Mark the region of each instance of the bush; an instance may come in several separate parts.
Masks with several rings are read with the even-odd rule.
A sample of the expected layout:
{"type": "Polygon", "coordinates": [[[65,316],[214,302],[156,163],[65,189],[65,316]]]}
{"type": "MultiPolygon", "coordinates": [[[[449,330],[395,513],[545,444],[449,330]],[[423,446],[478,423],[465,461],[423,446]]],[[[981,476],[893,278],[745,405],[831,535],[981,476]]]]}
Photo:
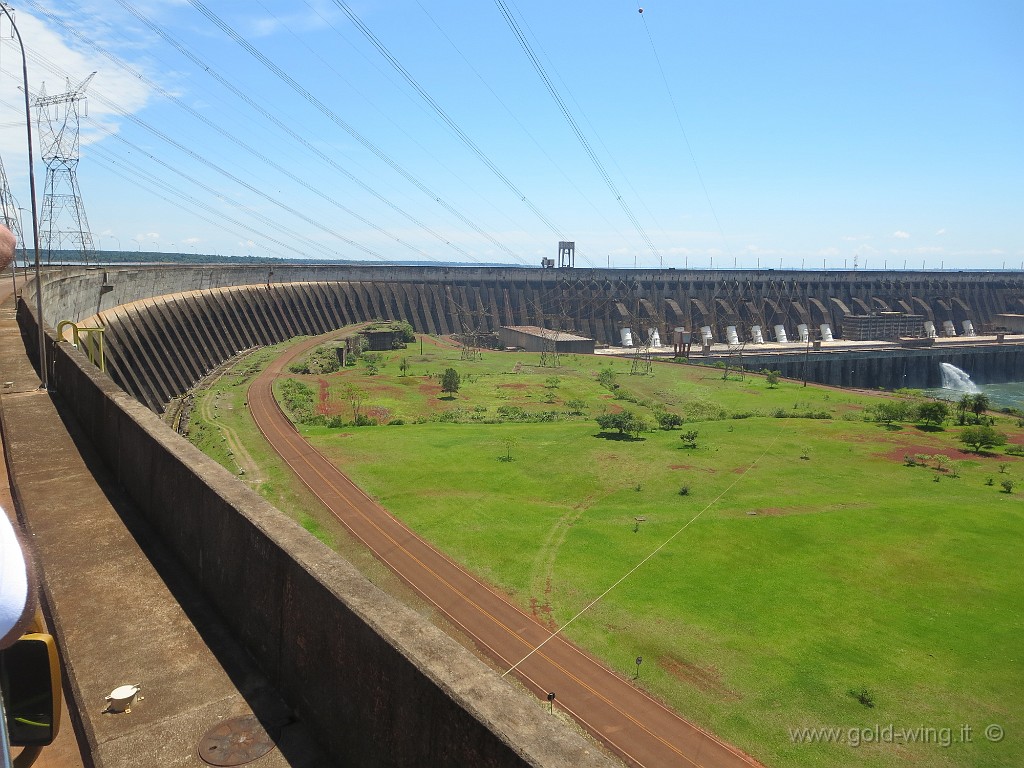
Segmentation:
{"type": "Polygon", "coordinates": [[[848,694],[858,700],[859,703],[868,708],[873,708],[875,704],[873,692],[869,690],[866,686],[863,686],[859,689],[849,689],[848,694]]]}
{"type": "Polygon", "coordinates": [[[1005,444],[1008,441],[1006,435],[997,431],[988,425],[979,425],[966,427],[962,429],[958,438],[960,442],[967,446],[973,447],[975,451],[980,453],[982,448],[987,448],[1005,444]]]}
{"type": "Polygon", "coordinates": [[[648,428],[643,418],[629,411],[624,411],[617,413],[609,413],[600,415],[596,419],[598,425],[602,431],[614,430],[619,434],[637,436],[648,428]]]}
{"type": "Polygon", "coordinates": [[[680,496],[688,496],[690,492],[690,485],[684,485],[680,487],[678,492],[680,496]]]}
{"type": "Polygon", "coordinates": [[[661,412],[656,416],[660,429],[668,431],[682,426],[683,420],[681,416],[665,412],[661,412]]]}
{"type": "Polygon", "coordinates": [[[1000,484],[1004,492],[1008,494],[1012,494],[1015,484],[1013,480],[1009,479],[1005,479],[1000,482],[1000,484]]]}
{"type": "Polygon", "coordinates": [[[293,422],[305,424],[312,424],[315,416],[315,407],[316,397],[313,389],[304,383],[295,379],[285,379],[280,386],[280,393],[283,405],[293,422]]]}

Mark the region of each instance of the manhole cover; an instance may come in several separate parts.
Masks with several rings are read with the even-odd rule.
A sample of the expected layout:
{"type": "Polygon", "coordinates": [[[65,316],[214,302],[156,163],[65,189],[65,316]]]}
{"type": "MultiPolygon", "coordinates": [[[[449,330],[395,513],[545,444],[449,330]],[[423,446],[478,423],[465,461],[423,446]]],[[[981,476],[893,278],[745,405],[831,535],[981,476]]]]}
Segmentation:
{"type": "Polygon", "coordinates": [[[210,729],[199,742],[198,749],[199,755],[206,763],[216,766],[237,766],[246,764],[266,755],[275,747],[274,741],[254,715],[247,715],[226,720],[210,729]]]}

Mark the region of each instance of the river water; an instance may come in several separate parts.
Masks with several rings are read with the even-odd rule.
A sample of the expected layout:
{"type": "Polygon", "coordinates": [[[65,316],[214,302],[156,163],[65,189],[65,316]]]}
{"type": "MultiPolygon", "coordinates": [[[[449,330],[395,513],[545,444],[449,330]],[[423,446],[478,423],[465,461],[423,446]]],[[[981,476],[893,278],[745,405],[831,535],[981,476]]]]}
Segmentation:
{"type": "MultiPolygon", "coordinates": [[[[987,394],[994,408],[1012,407],[1024,409],[1024,382],[1012,382],[1008,383],[976,385],[978,390],[987,394]]],[[[966,392],[961,390],[942,388],[931,388],[922,390],[926,395],[953,401],[959,400],[966,392]]]]}

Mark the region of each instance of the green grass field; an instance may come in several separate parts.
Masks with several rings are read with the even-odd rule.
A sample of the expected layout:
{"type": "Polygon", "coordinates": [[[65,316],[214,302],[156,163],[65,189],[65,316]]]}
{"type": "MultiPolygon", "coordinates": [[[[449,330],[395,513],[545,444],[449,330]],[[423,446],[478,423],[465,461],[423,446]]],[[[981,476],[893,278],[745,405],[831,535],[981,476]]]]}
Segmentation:
{"type": "MultiPolygon", "coordinates": [[[[639,683],[689,718],[773,766],[1024,766],[1024,680],[1022,495],[1001,492],[1000,480],[1024,481],[1024,459],[997,453],[976,455],[962,451],[955,426],[932,432],[907,424],[892,430],[864,420],[864,408],[882,396],[782,382],[774,389],[760,376],[722,378],[722,370],[698,366],[657,363],[651,375],[630,376],[630,361],[562,355],[560,369],[538,367],[539,354],[485,353],[480,360],[462,361],[458,351],[427,340],[427,346],[382,356],[375,376],[363,365],[325,376],[294,376],[321,392],[320,408],[349,421],[352,415],[345,384],[364,390],[363,412],[391,425],[353,428],[301,427],[310,440],[410,527],[507,592],[528,610],[630,677],[642,655],[639,683]],[[698,430],[697,448],[685,448],[679,430],[642,432],[640,439],[613,439],[601,433],[593,417],[623,407],[654,421],[657,408],[686,417],[683,430],[698,430]],[[835,728],[845,743],[796,743],[797,728],[835,728]],[[440,374],[449,366],[460,372],[463,384],[451,400],[440,393],[440,374]],[[905,455],[947,456],[920,466],[905,466],[905,455]],[[598,372],[615,370],[615,392],[598,383],[598,372]],[[1005,730],[1001,741],[986,739],[985,727],[994,724],[1005,730]],[[850,691],[867,691],[875,706],[866,708],[850,691]],[[829,419],[780,418],[826,411],[829,419]],[[583,415],[568,415],[573,400],[584,401],[583,415]]],[[[243,384],[260,362],[256,358],[243,373],[228,374],[205,396],[233,402],[229,424],[267,474],[263,494],[286,510],[316,506],[293,491],[245,420],[243,384]]],[[[1024,442],[1017,420],[1002,416],[996,425],[1016,443],[1024,442]]],[[[315,526],[328,526],[312,512],[300,512],[315,526]]]]}

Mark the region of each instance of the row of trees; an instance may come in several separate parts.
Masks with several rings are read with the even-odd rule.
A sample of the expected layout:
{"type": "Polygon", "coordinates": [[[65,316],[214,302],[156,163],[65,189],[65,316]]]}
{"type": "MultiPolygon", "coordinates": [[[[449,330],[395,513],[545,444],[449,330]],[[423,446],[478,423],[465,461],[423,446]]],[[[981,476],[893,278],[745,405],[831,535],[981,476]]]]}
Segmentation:
{"type": "Polygon", "coordinates": [[[991,401],[987,394],[983,393],[970,393],[962,396],[960,400],[956,403],[956,411],[958,424],[963,425],[967,422],[968,413],[973,414],[975,423],[980,423],[982,416],[991,406],[991,401]]]}
{"type": "Polygon", "coordinates": [[[888,425],[897,422],[922,422],[929,424],[940,425],[949,418],[950,408],[948,403],[938,400],[919,402],[892,399],[883,401],[871,407],[870,411],[874,421],[888,425]]]}

